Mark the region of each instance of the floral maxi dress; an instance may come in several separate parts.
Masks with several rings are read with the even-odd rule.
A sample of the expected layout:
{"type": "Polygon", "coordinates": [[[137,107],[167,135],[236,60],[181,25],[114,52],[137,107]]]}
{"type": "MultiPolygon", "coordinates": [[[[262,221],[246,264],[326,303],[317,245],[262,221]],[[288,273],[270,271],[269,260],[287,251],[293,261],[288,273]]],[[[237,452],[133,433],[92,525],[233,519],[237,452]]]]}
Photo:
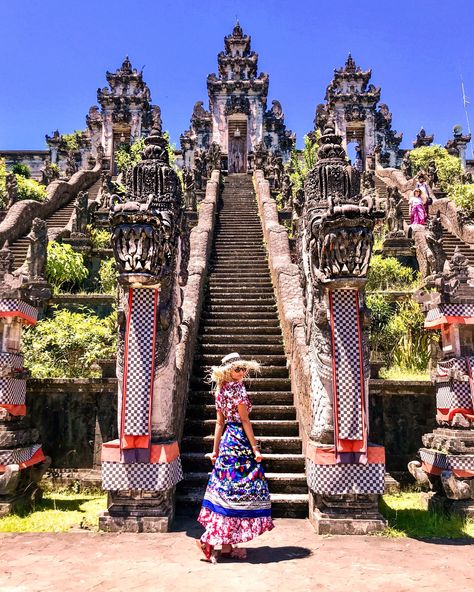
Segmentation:
{"type": "Polygon", "coordinates": [[[231,382],[223,385],[216,396],[216,409],[224,414],[226,427],[220,443],[218,455],[208,483],[198,520],[206,529],[201,538],[202,542],[212,545],[225,544],[234,544],[247,541],[274,528],[271,516],[271,505],[268,486],[262,466],[256,461],[249,441],[244,431],[238,411],[238,405],[244,402],[250,414],[252,406],[242,382],[231,382]]]}

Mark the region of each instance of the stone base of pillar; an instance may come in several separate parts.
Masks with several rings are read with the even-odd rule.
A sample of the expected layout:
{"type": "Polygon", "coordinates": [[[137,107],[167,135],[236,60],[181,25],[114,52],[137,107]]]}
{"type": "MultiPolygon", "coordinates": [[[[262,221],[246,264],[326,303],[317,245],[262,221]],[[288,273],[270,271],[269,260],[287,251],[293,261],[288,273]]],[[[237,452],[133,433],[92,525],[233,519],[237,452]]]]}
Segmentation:
{"type": "Polygon", "coordinates": [[[379,495],[352,495],[322,496],[310,492],[309,499],[309,518],[318,535],[330,534],[335,535],[363,535],[383,531],[388,524],[378,510],[379,495]]]}
{"type": "Polygon", "coordinates": [[[3,473],[0,476],[0,518],[14,512],[31,510],[35,504],[41,501],[44,492],[38,484],[44,474],[51,464],[51,459],[47,456],[45,461],[18,471],[16,470],[3,473]]]}
{"type": "Polygon", "coordinates": [[[107,532],[161,533],[168,532],[174,518],[175,508],[175,488],[163,492],[141,491],[132,491],[108,492],[108,509],[99,516],[99,530],[107,532]]]}
{"type": "Polygon", "coordinates": [[[28,491],[15,495],[5,497],[0,495],[0,518],[14,512],[18,512],[29,511],[34,508],[34,505],[41,501],[43,496],[43,492],[41,488],[35,484],[28,491]]]}
{"type": "Polygon", "coordinates": [[[428,511],[441,512],[457,515],[463,518],[474,518],[474,499],[453,500],[448,498],[441,494],[436,492],[423,492],[421,495],[423,505],[428,511]]]}

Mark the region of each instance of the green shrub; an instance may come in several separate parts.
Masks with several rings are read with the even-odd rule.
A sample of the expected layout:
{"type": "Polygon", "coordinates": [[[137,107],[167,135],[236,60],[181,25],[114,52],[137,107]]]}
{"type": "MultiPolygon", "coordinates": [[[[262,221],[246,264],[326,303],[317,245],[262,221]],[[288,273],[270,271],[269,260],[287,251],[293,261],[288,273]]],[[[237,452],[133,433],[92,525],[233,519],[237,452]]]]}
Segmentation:
{"type": "Polygon", "coordinates": [[[474,184],[469,184],[463,185],[460,184],[452,186],[449,190],[448,197],[453,200],[456,205],[470,215],[474,215],[474,184]]]}
{"type": "Polygon", "coordinates": [[[427,170],[430,161],[434,160],[436,165],[439,179],[439,186],[442,191],[448,192],[453,185],[461,182],[462,178],[462,168],[460,159],[449,154],[447,150],[439,145],[417,148],[409,152],[410,159],[413,169],[415,175],[421,170],[427,170]]]}
{"type": "Polygon", "coordinates": [[[81,145],[81,141],[86,131],[76,130],[70,134],[62,134],[61,137],[63,145],[67,151],[78,151],[81,145]]]}
{"type": "Polygon", "coordinates": [[[125,145],[121,145],[117,150],[115,154],[115,161],[120,172],[123,172],[132,166],[141,161],[142,157],[141,153],[145,149],[144,138],[140,138],[135,140],[131,146],[125,145]]]}
{"type": "Polygon", "coordinates": [[[111,243],[110,240],[111,236],[109,231],[105,229],[100,229],[89,226],[88,229],[93,250],[94,249],[106,249],[111,247],[111,243]]]}
{"type": "Polygon", "coordinates": [[[42,185],[33,179],[22,176],[17,174],[16,177],[18,184],[18,197],[20,200],[24,200],[28,199],[38,201],[44,201],[47,197],[46,188],[42,185]]]}
{"type": "Polygon", "coordinates": [[[307,135],[304,136],[304,147],[302,151],[298,151],[294,147],[291,152],[290,159],[291,167],[293,171],[290,175],[290,178],[293,184],[293,194],[295,194],[297,189],[303,187],[305,178],[309,170],[311,170],[315,165],[317,160],[318,142],[321,133],[317,130],[316,135],[316,142],[313,143],[307,135]]]}
{"type": "Polygon", "coordinates": [[[6,190],[6,179],[7,173],[6,164],[4,159],[0,158],[0,207],[4,207],[6,200],[7,193],[6,190]]]}
{"type": "Polygon", "coordinates": [[[27,165],[19,163],[15,163],[12,167],[11,171],[17,175],[29,179],[31,176],[30,168],[27,165]]]}
{"type": "Polygon", "coordinates": [[[81,283],[88,277],[88,271],[84,263],[84,259],[81,253],[76,253],[71,245],[52,241],[48,243],[48,255],[46,269],[46,277],[57,293],[62,287],[66,287],[70,290],[80,287],[81,283]]]}
{"type": "Polygon", "coordinates": [[[117,284],[117,275],[115,259],[111,258],[101,261],[100,265],[99,274],[99,280],[101,292],[106,294],[115,293],[116,288],[117,284]]]}
{"type": "Polygon", "coordinates": [[[86,309],[81,312],[73,312],[63,309],[55,309],[53,317],[40,320],[36,325],[25,330],[23,336],[23,351],[25,358],[25,366],[31,371],[33,378],[84,378],[99,375],[93,367],[95,360],[112,357],[116,350],[116,332],[115,328],[116,312],[105,319],[101,319],[91,311],[86,309]]]}
{"type": "Polygon", "coordinates": [[[383,257],[380,255],[372,255],[368,276],[367,287],[367,291],[390,290],[395,290],[412,289],[414,284],[417,280],[418,274],[408,267],[402,265],[397,259],[390,257],[383,257]]]}
{"type": "Polygon", "coordinates": [[[387,332],[393,336],[396,342],[391,359],[392,365],[396,366],[402,369],[419,371],[424,370],[428,367],[431,351],[431,343],[437,336],[431,331],[424,330],[424,315],[419,304],[410,299],[399,304],[397,314],[391,318],[387,326],[387,332]]]}

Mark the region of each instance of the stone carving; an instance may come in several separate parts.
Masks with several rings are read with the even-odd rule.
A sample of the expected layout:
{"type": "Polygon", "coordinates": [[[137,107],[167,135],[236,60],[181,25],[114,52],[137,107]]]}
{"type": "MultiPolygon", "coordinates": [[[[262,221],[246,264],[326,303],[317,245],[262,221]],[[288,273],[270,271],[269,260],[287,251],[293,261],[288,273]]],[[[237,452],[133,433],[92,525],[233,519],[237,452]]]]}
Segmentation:
{"type": "Polygon", "coordinates": [[[250,113],[250,103],[248,97],[243,97],[236,95],[238,96],[232,96],[228,98],[226,103],[225,110],[225,115],[231,115],[235,113],[239,113],[249,115],[250,113]]]}
{"type": "Polygon", "coordinates": [[[292,193],[293,185],[289,173],[284,173],[281,188],[282,205],[284,209],[292,208],[292,193]]]}
{"type": "Polygon", "coordinates": [[[434,139],[434,135],[428,135],[423,127],[421,127],[416,137],[416,140],[413,141],[413,147],[415,148],[422,147],[426,147],[432,144],[432,143],[434,139]]]}
{"type": "Polygon", "coordinates": [[[221,150],[219,144],[213,142],[210,146],[207,152],[207,176],[209,179],[213,170],[221,170],[221,150]]]}
{"type": "Polygon", "coordinates": [[[128,170],[125,176],[125,196],[112,195],[110,218],[113,249],[119,276],[119,340],[117,358],[117,374],[119,386],[118,422],[119,430],[119,444],[112,442],[103,445],[109,452],[108,460],[102,463],[103,488],[109,491],[109,511],[99,520],[102,530],[120,530],[131,522],[135,530],[167,530],[173,513],[173,491],[182,474],[173,409],[176,386],[176,349],[181,310],[181,285],[186,282],[189,253],[189,236],[186,229],[181,187],[177,173],[170,165],[166,139],[162,135],[156,119],[151,135],[146,138],[141,161],[128,170]],[[167,462],[156,461],[160,454],[165,455],[167,462]],[[133,475],[129,471],[130,465],[135,465],[133,475]],[[140,368],[138,374],[134,374],[134,368],[140,368]]]}
{"type": "Polygon", "coordinates": [[[47,251],[48,239],[46,222],[40,218],[34,218],[32,225],[31,230],[27,237],[30,243],[26,259],[26,266],[29,281],[44,281],[47,258],[47,251]]]}
{"type": "Polygon", "coordinates": [[[80,191],[76,199],[74,205],[74,212],[72,220],[71,236],[74,238],[85,237],[87,230],[87,225],[89,221],[88,216],[88,192],[84,191],[80,191]]]}
{"type": "Polygon", "coordinates": [[[183,171],[184,197],[185,202],[185,206],[187,210],[196,211],[197,202],[196,204],[195,183],[193,171],[188,168],[184,166],[183,171]]]}
{"type": "Polygon", "coordinates": [[[439,274],[443,272],[444,266],[446,259],[446,254],[443,248],[442,239],[443,241],[443,228],[439,210],[436,215],[429,218],[426,231],[426,276],[430,276],[439,274]]]}
{"type": "Polygon", "coordinates": [[[428,182],[430,188],[435,189],[438,185],[439,181],[438,172],[435,161],[431,160],[428,164],[427,170],[428,182]]]}
{"type": "Polygon", "coordinates": [[[367,417],[367,392],[369,369],[368,330],[371,318],[364,304],[364,290],[372,249],[375,220],[384,214],[375,209],[373,196],[359,195],[357,184],[353,185],[353,170],[347,163],[341,136],[328,126],[321,137],[316,165],[306,175],[304,190],[304,208],[300,221],[298,243],[301,249],[300,269],[305,297],[305,326],[310,358],[312,425],[306,460],[308,483],[314,503],[311,519],[318,530],[326,528],[325,532],[336,532],[342,515],[352,521],[362,521],[368,528],[381,529],[384,523],[377,510],[376,495],[383,492],[384,468],[382,458],[367,447],[367,430],[361,417],[367,417]],[[353,433],[350,427],[357,424],[358,428],[353,433]]]}
{"type": "Polygon", "coordinates": [[[70,149],[67,153],[66,164],[66,177],[69,178],[73,176],[76,173],[78,169],[76,161],[76,155],[75,151],[71,150],[70,149]]]}
{"type": "Polygon", "coordinates": [[[194,185],[196,190],[201,191],[204,189],[206,172],[206,167],[203,153],[200,151],[196,151],[194,155],[194,168],[193,166],[194,185]]]}
{"type": "Polygon", "coordinates": [[[404,199],[397,187],[392,188],[388,187],[387,192],[386,221],[388,228],[388,238],[397,237],[405,237],[404,226],[404,217],[402,209],[402,204],[404,199]]]}
{"type": "Polygon", "coordinates": [[[48,186],[50,183],[59,178],[59,170],[57,166],[53,166],[49,159],[47,160],[43,169],[41,172],[42,174],[42,185],[48,186]]]}
{"type": "Polygon", "coordinates": [[[442,503],[445,509],[466,516],[474,516],[474,407],[472,366],[474,359],[472,320],[474,316],[474,291],[469,276],[468,260],[457,248],[448,265],[434,269],[432,274],[426,277],[424,286],[415,296],[426,314],[425,327],[429,329],[441,329],[441,350],[432,374],[436,385],[436,421],[440,427],[422,437],[423,446],[419,451],[421,462],[413,461],[407,467],[422,488],[432,491],[433,502],[442,503]]]}
{"type": "Polygon", "coordinates": [[[403,160],[402,159],[401,169],[407,179],[409,179],[413,177],[413,170],[410,157],[409,155],[409,151],[408,151],[404,153],[403,160]]]}
{"type": "Polygon", "coordinates": [[[15,173],[10,172],[6,176],[6,186],[7,198],[6,209],[10,209],[18,200],[18,182],[15,173]]]}

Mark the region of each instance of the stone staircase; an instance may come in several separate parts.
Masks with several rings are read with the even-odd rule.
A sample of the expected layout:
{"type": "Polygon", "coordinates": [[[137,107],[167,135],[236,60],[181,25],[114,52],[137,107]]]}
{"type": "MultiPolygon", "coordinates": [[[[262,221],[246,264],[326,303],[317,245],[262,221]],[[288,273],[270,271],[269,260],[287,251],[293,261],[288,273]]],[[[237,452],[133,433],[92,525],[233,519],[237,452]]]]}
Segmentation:
{"type": "MultiPolygon", "coordinates": [[[[457,246],[462,254],[467,257],[470,266],[474,266],[474,248],[473,248],[443,226],[443,247],[449,260],[453,255],[457,246]]],[[[375,185],[378,197],[384,200],[387,198],[387,186],[382,179],[376,176],[375,179],[375,185]]],[[[402,203],[402,209],[405,220],[407,224],[410,224],[409,210],[408,202],[405,198],[402,203]]],[[[430,215],[436,215],[436,201],[430,206],[430,215]]]]}
{"type": "Polygon", "coordinates": [[[269,483],[274,516],[305,517],[308,512],[308,499],[302,447],[284,351],[281,332],[252,181],[248,175],[236,174],[226,178],[216,229],[207,294],[203,311],[190,388],[184,434],[181,447],[185,480],[178,486],[177,513],[192,515],[198,513],[212,465],[205,454],[212,451],[215,416],[214,397],[205,379],[211,365],[217,365],[225,354],[237,351],[244,357],[257,359],[262,365],[262,370],[258,377],[245,382],[253,405],[251,416],[254,432],[264,455],[264,466],[269,483]]]}
{"type": "MultiPolygon", "coordinates": [[[[68,224],[74,209],[74,201],[73,197],[66,205],[52,213],[46,220],[47,228],[63,228],[68,224]]],[[[21,266],[25,260],[29,245],[29,241],[25,235],[11,243],[10,248],[14,258],[14,267],[15,269],[21,266]]],[[[95,199],[101,186],[101,182],[99,178],[88,190],[89,196],[89,200],[95,199]]]]}

